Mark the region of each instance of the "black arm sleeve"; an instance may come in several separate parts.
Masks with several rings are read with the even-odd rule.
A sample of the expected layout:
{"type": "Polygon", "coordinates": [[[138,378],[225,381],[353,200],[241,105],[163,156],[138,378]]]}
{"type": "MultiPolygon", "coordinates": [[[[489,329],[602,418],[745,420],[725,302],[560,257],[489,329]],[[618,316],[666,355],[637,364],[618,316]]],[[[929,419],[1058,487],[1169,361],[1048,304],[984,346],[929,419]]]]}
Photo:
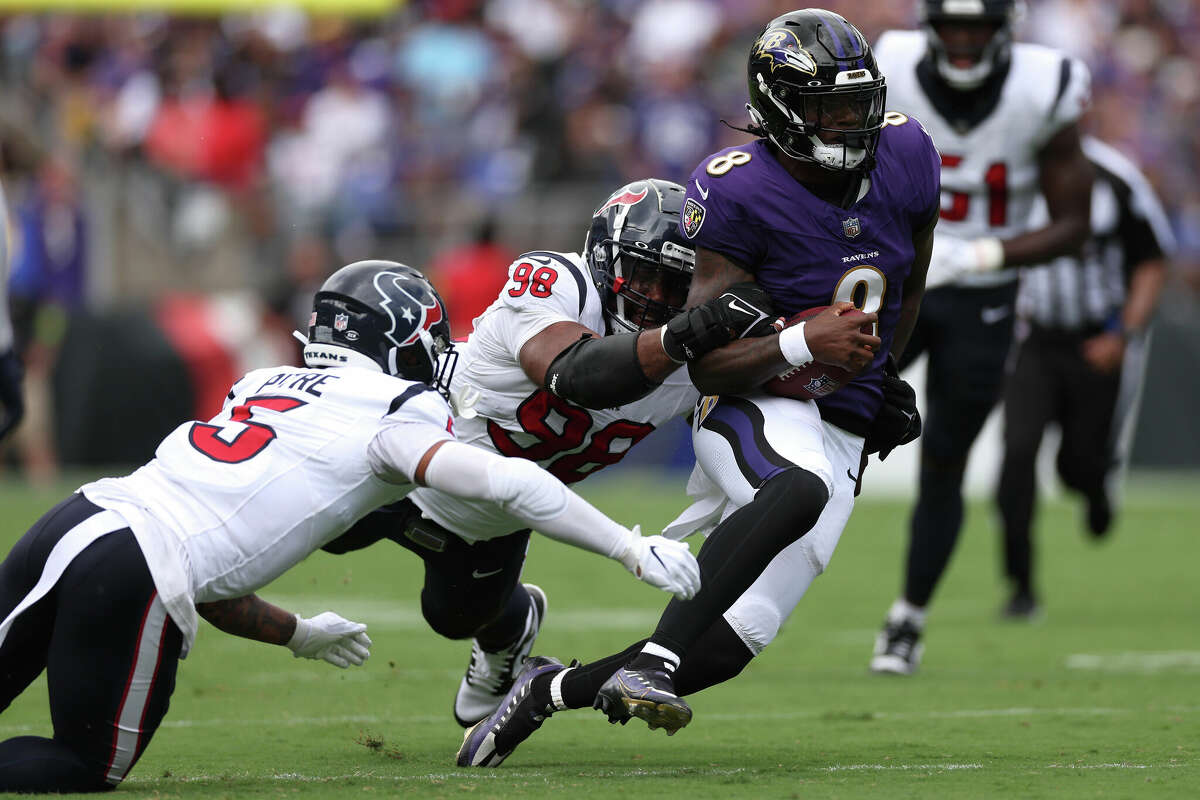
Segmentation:
{"type": "Polygon", "coordinates": [[[638,333],[612,335],[600,338],[585,336],[561,352],[550,365],[545,376],[545,387],[552,393],[583,407],[596,410],[615,407],[641,399],[659,386],[645,376],[638,359],[637,350],[638,333]]]}

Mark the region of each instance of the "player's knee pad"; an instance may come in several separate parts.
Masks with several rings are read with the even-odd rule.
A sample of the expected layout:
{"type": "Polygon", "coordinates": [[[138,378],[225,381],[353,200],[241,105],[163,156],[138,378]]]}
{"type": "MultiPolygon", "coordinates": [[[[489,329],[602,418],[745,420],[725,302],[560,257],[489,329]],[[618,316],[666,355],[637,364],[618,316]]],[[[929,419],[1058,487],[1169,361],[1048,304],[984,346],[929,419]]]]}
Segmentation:
{"type": "Polygon", "coordinates": [[[793,534],[789,541],[795,541],[815,525],[830,498],[830,491],[825,481],[816,474],[805,469],[793,468],[784,471],[771,478],[756,493],[755,502],[762,502],[765,511],[773,515],[782,515],[793,534]]]}
{"type": "Polygon", "coordinates": [[[474,637],[477,631],[496,618],[503,611],[503,606],[491,600],[484,602],[475,602],[461,598],[451,602],[446,598],[433,593],[422,592],[422,613],[430,628],[439,635],[451,639],[465,639],[474,637]]]}

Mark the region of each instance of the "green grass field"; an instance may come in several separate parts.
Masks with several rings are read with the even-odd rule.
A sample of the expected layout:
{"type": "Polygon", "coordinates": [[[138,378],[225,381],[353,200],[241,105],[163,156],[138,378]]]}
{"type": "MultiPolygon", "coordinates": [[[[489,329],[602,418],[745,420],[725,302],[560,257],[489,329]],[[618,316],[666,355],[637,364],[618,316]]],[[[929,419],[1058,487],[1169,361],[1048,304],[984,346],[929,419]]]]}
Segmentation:
{"type": "MultiPolygon", "coordinates": [[[[1200,482],[1148,480],[1132,488],[1113,539],[1099,546],[1085,539],[1075,505],[1047,503],[1040,519],[1040,584],[1047,614],[1035,624],[1002,623],[996,613],[1006,594],[998,575],[998,544],[990,505],[974,504],[958,552],[932,609],[923,668],[914,678],[873,677],[866,668],[873,637],[899,585],[907,503],[862,500],[829,571],[816,583],[774,645],[736,680],[692,698],[695,721],[672,739],[641,725],[611,726],[594,710],[559,714],[496,771],[465,771],[453,765],[461,735],[449,707],[470,646],[440,639],[424,629],[418,606],[420,563],[406,551],[383,545],[341,558],[318,553],[261,594],[307,615],[329,609],[368,623],[375,646],[364,668],[342,671],[203,627],[192,656],[182,663],[170,713],[120,796],[206,798],[340,797],[418,794],[424,797],[645,797],[1132,798],[1200,798],[1200,482]]],[[[549,617],[535,652],[587,660],[625,646],[651,630],[666,596],[634,581],[615,564],[536,537],[525,578],[546,588],[550,598],[549,617]]],[[[627,473],[582,487],[589,498],[621,520],[654,530],[683,503],[682,484],[627,473]]],[[[62,493],[0,483],[0,545],[5,550],[62,493]]],[[[50,733],[44,681],[40,680],[0,717],[0,737],[50,733]]]]}

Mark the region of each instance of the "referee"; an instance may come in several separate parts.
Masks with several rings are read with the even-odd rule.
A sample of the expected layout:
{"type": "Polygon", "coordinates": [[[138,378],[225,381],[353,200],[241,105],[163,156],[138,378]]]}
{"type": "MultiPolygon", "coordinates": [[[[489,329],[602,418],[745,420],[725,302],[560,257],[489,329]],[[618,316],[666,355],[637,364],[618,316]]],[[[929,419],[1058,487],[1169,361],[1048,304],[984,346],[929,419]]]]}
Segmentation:
{"type": "Polygon", "coordinates": [[[1166,277],[1166,259],[1175,246],[1165,214],[1147,180],[1126,157],[1098,140],[1085,137],[1082,148],[1097,172],[1092,192],[1091,236],[1081,258],[1067,257],[1023,271],[1017,302],[1017,341],[1004,394],[1004,457],[997,498],[1003,522],[1006,573],[1014,593],[1002,612],[1005,617],[1027,620],[1039,612],[1032,579],[1031,523],[1035,501],[1035,461],[1045,426],[1057,421],[1063,434],[1056,462],[1063,483],[1086,499],[1088,532],[1100,539],[1112,525],[1114,477],[1127,456],[1144,369],[1148,325],[1166,277]]]}

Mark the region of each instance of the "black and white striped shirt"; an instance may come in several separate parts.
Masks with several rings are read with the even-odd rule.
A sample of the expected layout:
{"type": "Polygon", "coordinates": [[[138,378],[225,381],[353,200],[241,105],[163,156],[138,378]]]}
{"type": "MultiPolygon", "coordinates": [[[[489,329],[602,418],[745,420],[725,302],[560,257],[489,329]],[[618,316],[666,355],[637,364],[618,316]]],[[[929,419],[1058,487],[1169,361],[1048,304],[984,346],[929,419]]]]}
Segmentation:
{"type": "MultiPolygon", "coordinates": [[[[1118,321],[1133,270],[1144,261],[1167,257],[1174,251],[1175,243],[1165,212],[1145,177],[1129,159],[1110,146],[1090,137],[1084,137],[1082,149],[1096,171],[1091,201],[1091,236],[1085,245],[1083,258],[1061,257],[1048,264],[1023,269],[1017,304],[1018,315],[1040,327],[1089,332],[1111,327],[1118,321]]],[[[1047,217],[1043,199],[1035,213],[1043,225],[1047,217]]]]}

